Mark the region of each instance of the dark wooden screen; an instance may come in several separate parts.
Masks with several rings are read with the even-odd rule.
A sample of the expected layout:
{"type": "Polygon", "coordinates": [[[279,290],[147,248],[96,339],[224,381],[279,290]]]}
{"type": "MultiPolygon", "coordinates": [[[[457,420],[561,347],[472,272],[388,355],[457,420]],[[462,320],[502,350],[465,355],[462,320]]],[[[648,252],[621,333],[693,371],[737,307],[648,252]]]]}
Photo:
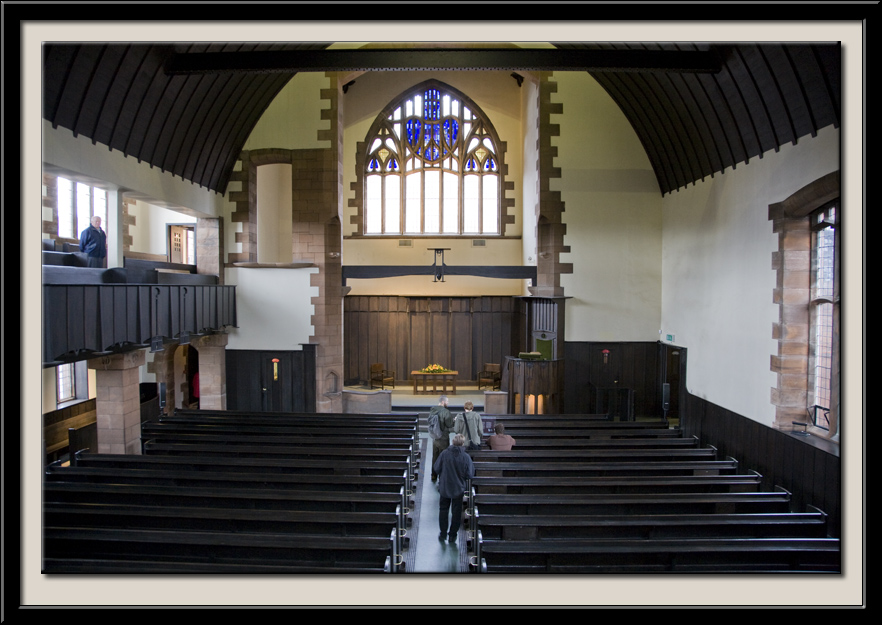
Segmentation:
{"type": "Polygon", "coordinates": [[[315,390],[315,350],[313,345],[306,345],[302,351],[226,350],[227,405],[229,410],[245,410],[259,412],[315,412],[316,407],[315,390]],[[278,379],[273,379],[274,364],[278,366],[278,379]]]}
{"type": "Polygon", "coordinates": [[[573,414],[593,413],[598,402],[597,395],[607,389],[633,389],[633,410],[634,417],[661,417],[661,383],[658,366],[659,342],[566,342],[564,349],[566,365],[565,369],[564,412],[573,414]],[[604,350],[609,351],[604,362],[604,350]]]}
{"type": "Polygon", "coordinates": [[[502,363],[505,356],[515,355],[523,348],[524,306],[518,298],[502,296],[480,297],[449,297],[347,296],[344,301],[344,326],[345,382],[349,384],[368,381],[370,364],[380,362],[389,370],[394,370],[398,381],[409,380],[410,372],[432,364],[439,364],[459,372],[458,380],[474,381],[485,362],[502,363]]]}

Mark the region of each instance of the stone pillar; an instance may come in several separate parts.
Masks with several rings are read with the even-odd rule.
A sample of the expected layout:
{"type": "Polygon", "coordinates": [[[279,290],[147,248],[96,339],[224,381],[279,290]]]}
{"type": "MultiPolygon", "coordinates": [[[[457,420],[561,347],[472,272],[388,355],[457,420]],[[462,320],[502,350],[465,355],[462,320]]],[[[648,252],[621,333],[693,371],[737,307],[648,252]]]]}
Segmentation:
{"type": "MultiPolygon", "coordinates": [[[[169,414],[173,413],[176,405],[175,372],[175,367],[174,363],[177,349],[179,345],[178,342],[164,343],[164,350],[160,352],[155,353],[153,362],[148,364],[148,373],[155,373],[157,385],[165,383],[165,413],[169,414]]],[[[159,387],[157,392],[161,392],[159,387]]]]}
{"type": "Polygon", "coordinates": [[[551,123],[551,114],[562,114],[562,103],[552,103],[551,97],[557,90],[557,83],[551,79],[551,72],[540,72],[538,114],[539,137],[538,141],[539,159],[537,165],[538,170],[539,202],[537,209],[537,286],[529,288],[530,294],[551,297],[564,296],[564,290],[560,283],[560,274],[573,272],[573,263],[560,263],[560,254],[571,252],[569,246],[564,245],[566,226],[562,216],[565,206],[558,191],[551,190],[550,180],[560,177],[560,168],[554,167],[554,159],[557,155],[557,147],[552,145],[551,139],[560,135],[560,125],[551,123]]]}
{"type": "Polygon", "coordinates": [[[229,336],[223,332],[200,337],[196,340],[191,341],[190,345],[198,351],[199,357],[199,403],[200,409],[217,410],[226,410],[227,403],[226,392],[226,358],[225,351],[229,336]]]}
{"type": "Polygon", "coordinates": [[[224,284],[223,257],[224,247],[223,218],[199,218],[196,224],[196,255],[197,273],[218,276],[219,284],[224,284]]]}
{"type": "Polygon", "coordinates": [[[145,349],[92,359],[88,367],[96,371],[96,413],[98,432],[98,452],[117,454],[141,454],[140,405],[140,380],[139,369],[146,361],[145,349]]]}

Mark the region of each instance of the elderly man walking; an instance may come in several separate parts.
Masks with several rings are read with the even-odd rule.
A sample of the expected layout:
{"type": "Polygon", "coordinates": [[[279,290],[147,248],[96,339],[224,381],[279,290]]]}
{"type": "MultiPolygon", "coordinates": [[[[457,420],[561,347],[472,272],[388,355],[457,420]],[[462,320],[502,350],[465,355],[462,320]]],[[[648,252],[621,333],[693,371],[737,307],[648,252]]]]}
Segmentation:
{"type": "Polygon", "coordinates": [[[443,451],[433,464],[433,470],[438,476],[440,500],[439,505],[439,540],[443,541],[446,535],[450,544],[455,543],[461,525],[463,505],[463,496],[469,481],[475,474],[473,461],[464,448],[465,437],[461,434],[456,434],[453,438],[453,444],[443,451]]]}
{"type": "MultiPolygon", "coordinates": [[[[448,396],[440,396],[438,405],[434,406],[430,409],[430,416],[437,415],[438,419],[438,425],[440,429],[441,438],[433,439],[433,463],[437,460],[440,455],[450,444],[450,435],[453,431],[454,427],[454,418],[448,408],[448,396]]],[[[433,467],[431,479],[434,483],[437,479],[437,474],[433,467]]]]}

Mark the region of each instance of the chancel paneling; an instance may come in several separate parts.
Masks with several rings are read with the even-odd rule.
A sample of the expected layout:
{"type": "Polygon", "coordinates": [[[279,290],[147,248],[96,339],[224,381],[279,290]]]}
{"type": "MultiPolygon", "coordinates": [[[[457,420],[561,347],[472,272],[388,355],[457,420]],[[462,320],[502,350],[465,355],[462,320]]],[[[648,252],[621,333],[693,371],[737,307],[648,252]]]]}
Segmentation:
{"type": "Polygon", "coordinates": [[[474,380],[485,362],[502,363],[503,359],[523,349],[519,338],[522,333],[523,306],[517,298],[503,296],[467,297],[347,296],[344,301],[345,382],[350,384],[368,381],[370,363],[382,362],[387,370],[395,370],[398,381],[406,381],[411,371],[436,363],[458,371],[460,380],[474,380]]]}

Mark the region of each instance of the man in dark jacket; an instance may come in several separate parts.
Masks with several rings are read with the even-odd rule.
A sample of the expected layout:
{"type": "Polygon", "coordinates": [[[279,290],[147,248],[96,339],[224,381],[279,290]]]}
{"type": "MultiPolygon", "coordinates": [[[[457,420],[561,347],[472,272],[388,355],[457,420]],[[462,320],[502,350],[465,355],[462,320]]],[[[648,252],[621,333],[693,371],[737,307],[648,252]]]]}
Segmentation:
{"type": "Polygon", "coordinates": [[[81,252],[86,254],[88,258],[88,267],[97,268],[102,268],[106,266],[105,262],[107,251],[106,234],[101,228],[101,218],[97,216],[93,216],[90,222],[90,226],[81,232],[79,247],[81,252]]]}
{"type": "Polygon", "coordinates": [[[466,438],[461,434],[456,434],[453,439],[453,444],[443,451],[433,464],[433,470],[438,476],[440,500],[439,507],[439,525],[440,529],[439,540],[443,540],[447,534],[449,543],[455,543],[461,523],[463,504],[463,496],[469,481],[475,476],[474,463],[463,447],[466,438]],[[448,513],[450,516],[448,524],[448,513]]]}
{"type": "MultiPolygon", "coordinates": [[[[448,408],[448,397],[442,395],[439,399],[439,404],[430,408],[430,414],[438,414],[439,420],[439,424],[442,434],[441,438],[433,440],[433,463],[438,459],[440,455],[449,445],[450,434],[454,431],[454,418],[448,408]]],[[[437,479],[437,474],[433,468],[431,479],[434,483],[437,479]]]]}

